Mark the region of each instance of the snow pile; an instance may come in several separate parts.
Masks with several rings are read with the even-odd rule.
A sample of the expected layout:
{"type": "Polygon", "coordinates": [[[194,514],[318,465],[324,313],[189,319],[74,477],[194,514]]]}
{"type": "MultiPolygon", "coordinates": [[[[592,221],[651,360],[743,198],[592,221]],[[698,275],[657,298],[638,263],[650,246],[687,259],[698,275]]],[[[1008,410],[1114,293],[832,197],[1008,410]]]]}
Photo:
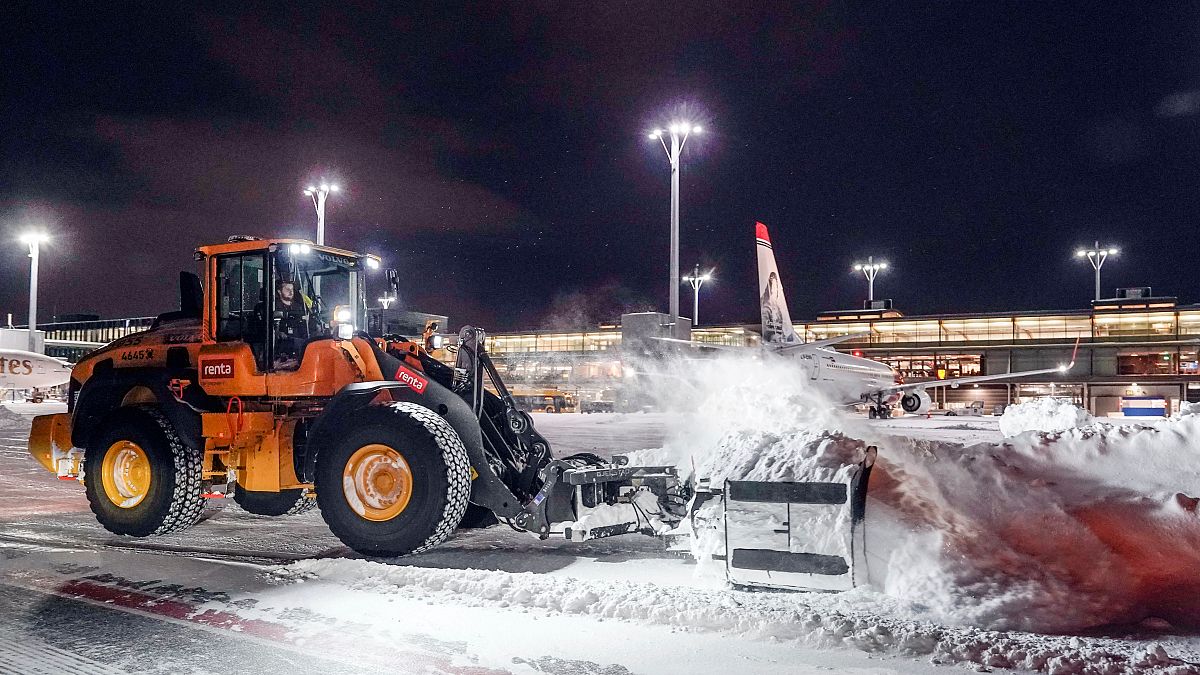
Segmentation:
{"type": "Polygon", "coordinates": [[[1065,400],[1048,397],[1043,397],[1008,406],[999,421],[1000,432],[1008,438],[1026,431],[1056,432],[1085,426],[1092,422],[1092,416],[1086,411],[1065,400]]]}
{"type": "MultiPolygon", "coordinates": [[[[716,632],[752,638],[827,647],[847,646],[867,651],[926,657],[937,663],[976,663],[984,666],[1064,673],[1161,673],[1175,675],[1194,672],[1193,667],[1156,644],[1138,646],[1116,640],[998,633],[970,628],[947,628],[922,621],[887,617],[897,614],[892,601],[877,594],[855,591],[840,595],[751,593],[713,590],[609,580],[591,580],[523,573],[396,566],[361,560],[319,559],[298,562],[273,570],[272,579],[278,583],[314,585],[309,594],[327,597],[334,593],[393,595],[437,605],[501,607],[596,619],[613,619],[642,624],[669,626],[692,632],[716,632]]],[[[255,611],[270,611],[262,603],[255,611]]]]}
{"type": "Polygon", "coordinates": [[[1175,417],[1180,418],[1193,415],[1200,415],[1200,402],[1185,402],[1181,402],[1179,411],[1175,417]]]}
{"type": "Polygon", "coordinates": [[[0,429],[11,429],[29,426],[29,421],[21,415],[11,410],[6,406],[0,404],[0,429]]]}
{"type": "MultiPolygon", "coordinates": [[[[1141,427],[1093,421],[1076,407],[1046,398],[1016,407],[1011,416],[1022,428],[1055,427],[1057,432],[1024,433],[999,444],[964,445],[889,436],[878,426],[834,412],[793,362],[780,359],[721,358],[687,363],[696,413],[680,422],[657,459],[669,459],[717,488],[724,479],[842,481],[870,444],[879,447],[879,458],[871,479],[867,511],[869,574],[874,588],[897,600],[911,616],[945,624],[1055,632],[1158,618],[1179,626],[1200,626],[1200,525],[1196,497],[1200,495],[1200,414],[1141,427]]],[[[702,566],[724,550],[723,519],[717,499],[697,512],[693,550],[702,566]]],[[[846,522],[801,522],[793,512],[792,531],[808,531],[821,552],[844,552],[846,522]]],[[[745,513],[746,526],[770,533],[773,521],[769,513],[745,513]]]]}
{"type": "Polygon", "coordinates": [[[1101,423],[1057,433],[1027,433],[998,445],[984,444],[968,447],[892,439],[874,473],[868,508],[868,533],[891,533],[892,542],[868,541],[868,549],[888,556],[882,587],[887,594],[908,600],[919,614],[948,623],[1057,632],[1158,618],[1179,626],[1200,627],[1200,527],[1195,498],[1200,492],[1200,416],[1149,428],[1101,423]]]}

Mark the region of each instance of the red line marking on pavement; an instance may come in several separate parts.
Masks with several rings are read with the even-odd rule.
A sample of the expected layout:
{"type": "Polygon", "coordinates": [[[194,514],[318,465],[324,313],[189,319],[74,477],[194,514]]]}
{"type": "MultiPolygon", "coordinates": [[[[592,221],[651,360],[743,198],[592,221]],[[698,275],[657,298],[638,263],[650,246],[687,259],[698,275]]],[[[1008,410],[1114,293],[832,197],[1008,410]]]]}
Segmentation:
{"type": "Polygon", "coordinates": [[[73,579],[58,586],[57,591],[67,595],[89,599],[100,602],[223,629],[247,634],[278,642],[292,642],[288,637],[287,626],[256,619],[246,619],[230,613],[211,609],[201,611],[191,604],[96,583],[87,580],[73,579]]]}
{"type": "MultiPolygon", "coordinates": [[[[289,625],[266,620],[245,618],[231,612],[212,609],[200,609],[197,605],[162,595],[156,595],[80,578],[57,579],[34,574],[23,574],[17,579],[8,579],[24,587],[112,608],[120,608],[143,614],[154,615],[279,644],[286,647],[301,648],[308,652],[351,655],[366,647],[364,637],[344,634],[337,627],[314,636],[293,636],[289,625]]],[[[385,648],[390,662],[429,671],[460,675],[511,675],[510,671],[470,665],[454,665],[447,656],[422,652],[396,650],[393,645],[380,643],[376,647],[385,648]]],[[[376,649],[370,653],[385,653],[376,649]]]]}

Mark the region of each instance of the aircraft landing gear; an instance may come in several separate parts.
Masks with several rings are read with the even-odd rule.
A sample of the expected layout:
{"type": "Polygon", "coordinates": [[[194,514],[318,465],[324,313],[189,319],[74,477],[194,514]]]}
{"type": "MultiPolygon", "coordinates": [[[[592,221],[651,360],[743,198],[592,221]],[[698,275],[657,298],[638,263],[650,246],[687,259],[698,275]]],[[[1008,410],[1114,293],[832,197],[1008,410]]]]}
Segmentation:
{"type": "Polygon", "coordinates": [[[868,415],[869,419],[887,419],[891,417],[891,409],[884,403],[882,394],[878,394],[868,410],[868,415]]]}

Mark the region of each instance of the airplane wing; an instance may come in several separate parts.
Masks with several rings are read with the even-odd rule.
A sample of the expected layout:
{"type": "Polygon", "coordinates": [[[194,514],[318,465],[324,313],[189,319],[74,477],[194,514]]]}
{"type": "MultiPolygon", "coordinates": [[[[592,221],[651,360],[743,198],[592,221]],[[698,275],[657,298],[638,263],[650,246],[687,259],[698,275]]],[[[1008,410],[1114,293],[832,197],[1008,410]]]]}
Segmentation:
{"type": "Polygon", "coordinates": [[[753,347],[728,345],[700,342],[664,337],[652,337],[650,338],[659,341],[690,346],[697,348],[704,348],[725,351],[744,351],[748,349],[754,349],[753,347]]]}
{"type": "MultiPolygon", "coordinates": [[[[782,344],[774,343],[761,345],[768,350],[778,353],[815,350],[839,343],[868,337],[871,333],[857,333],[804,343],[782,344]]],[[[737,346],[691,341],[674,338],[662,337],[653,337],[654,340],[679,344],[700,348],[705,348],[728,351],[742,351],[754,348],[747,346],[737,346]]]]}
{"type": "Polygon", "coordinates": [[[897,393],[930,388],[949,387],[956,388],[963,385],[991,381],[1010,379],[1036,375],[1055,373],[1066,373],[1074,366],[1079,345],[1079,339],[1076,340],[1070,363],[1052,368],[987,375],[962,377],[907,384],[901,384],[880,389],[881,393],[886,394],[897,393]]]}
{"type": "Polygon", "coordinates": [[[1066,373],[1070,366],[1065,365],[1054,368],[979,376],[972,376],[896,385],[879,389],[885,394],[911,391],[921,389],[947,387],[956,388],[963,385],[991,381],[1017,378],[1050,373],[1066,373]]]}
{"type": "Polygon", "coordinates": [[[870,336],[869,332],[851,334],[803,343],[787,344],[778,347],[774,347],[775,351],[784,352],[813,350],[823,348],[843,342],[866,338],[870,336]]]}

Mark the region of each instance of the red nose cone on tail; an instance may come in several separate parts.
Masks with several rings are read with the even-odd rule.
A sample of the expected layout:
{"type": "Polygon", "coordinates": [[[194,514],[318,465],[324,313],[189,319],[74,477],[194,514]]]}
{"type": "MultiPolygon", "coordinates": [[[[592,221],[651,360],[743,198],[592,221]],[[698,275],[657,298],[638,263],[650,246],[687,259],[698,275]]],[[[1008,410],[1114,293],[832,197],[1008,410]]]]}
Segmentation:
{"type": "Polygon", "coordinates": [[[770,245],[770,241],[766,225],[760,222],[756,222],[756,239],[760,240],[770,245]]]}

